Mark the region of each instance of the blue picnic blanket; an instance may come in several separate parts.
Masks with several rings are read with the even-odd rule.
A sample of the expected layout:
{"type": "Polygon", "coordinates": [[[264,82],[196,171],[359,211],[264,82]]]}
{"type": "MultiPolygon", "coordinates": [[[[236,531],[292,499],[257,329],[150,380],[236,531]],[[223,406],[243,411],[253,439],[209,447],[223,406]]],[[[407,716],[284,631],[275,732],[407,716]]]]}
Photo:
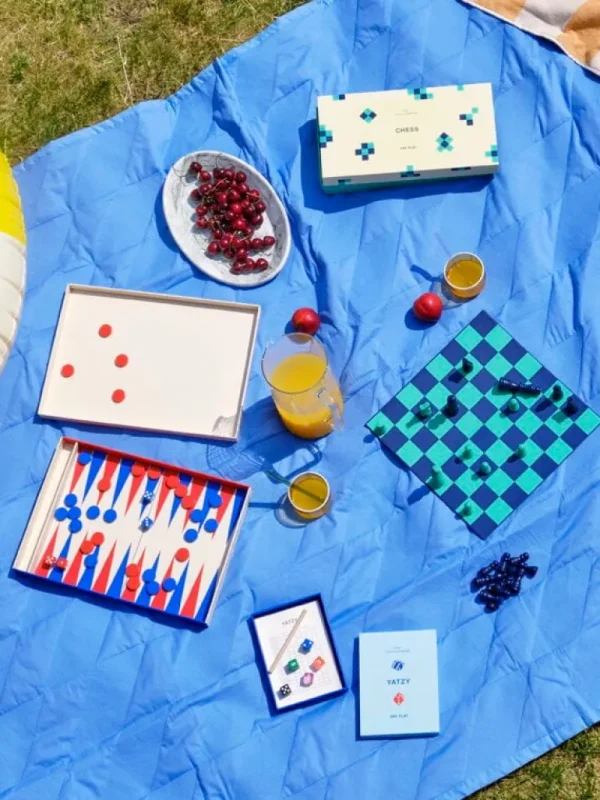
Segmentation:
{"type": "Polygon", "coordinates": [[[597,721],[600,716],[600,547],[598,535],[600,464],[599,436],[589,439],[484,543],[369,436],[363,423],[482,308],[486,310],[597,411],[599,407],[598,221],[600,198],[598,82],[553,47],[455,0],[322,0],[300,8],[216,62],[168,100],[143,103],[115,118],[51,144],[16,169],[29,231],[27,296],[16,345],[0,382],[0,798],[55,800],[246,800],[380,798],[456,800],[501,777],[597,721]],[[10,568],[60,433],[244,480],[253,487],[253,498],[210,629],[199,632],[119,605],[17,578],[10,568]],[[233,446],[43,421],[35,414],[63,293],[70,282],[260,303],[262,314],[240,441],[233,446]],[[333,196],[319,189],[314,107],[319,94],[490,81],[495,91],[501,170],[496,177],[333,196]],[[280,277],[255,291],[239,292],[203,277],[176,249],[161,212],[161,187],[170,166],[182,155],[198,148],[226,150],[250,162],[271,180],[288,210],[293,233],[293,254],[280,277]],[[387,741],[358,740],[356,637],[360,631],[436,628],[439,640],[441,733],[437,738],[387,741]],[[338,699],[275,717],[269,713],[247,621],[255,612],[318,592],[323,596],[350,692],[338,699]],[[286,434],[277,418],[259,370],[260,353],[300,306],[316,306],[325,320],[320,333],[342,382],[346,403],[345,430],[309,444],[286,434]],[[477,301],[445,312],[439,324],[424,330],[406,312],[440,272],[448,251],[476,251],[486,263],[489,283],[477,301]],[[284,526],[276,509],[283,490],[264,473],[272,466],[287,475],[315,465],[331,479],[335,500],[330,514],[305,528],[284,526]],[[530,553],[539,575],[493,616],[474,603],[468,583],[476,570],[504,551],[530,553]]]}

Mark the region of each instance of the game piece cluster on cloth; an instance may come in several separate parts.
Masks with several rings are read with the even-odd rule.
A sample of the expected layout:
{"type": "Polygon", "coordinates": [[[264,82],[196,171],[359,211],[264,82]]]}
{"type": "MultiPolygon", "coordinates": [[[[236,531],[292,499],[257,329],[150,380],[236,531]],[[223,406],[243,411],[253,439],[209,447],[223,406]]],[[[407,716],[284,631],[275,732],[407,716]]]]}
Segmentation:
{"type": "Polygon", "coordinates": [[[509,553],[503,553],[500,562],[495,560],[485,567],[480,569],[472,582],[472,591],[478,592],[476,600],[486,606],[487,612],[495,612],[505,600],[520,594],[523,578],[533,579],[539,570],[536,566],[528,564],[530,554],[526,552],[512,558],[509,553]]]}
{"type": "Polygon", "coordinates": [[[486,312],[481,312],[367,423],[367,427],[483,539],[489,536],[600,424],[599,416],[576,397],[486,312]],[[539,389],[540,393],[511,394],[497,386],[501,379],[539,389]],[[423,415],[424,404],[431,405],[431,414],[423,415]],[[449,396],[451,408],[456,413],[448,414],[449,396]]]}
{"type": "Polygon", "coordinates": [[[249,500],[251,490],[247,486],[69,439],[62,439],[58,445],[14,563],[14,568],[53,582],[92,592],[205,624],[209,622],[249,500]]]}

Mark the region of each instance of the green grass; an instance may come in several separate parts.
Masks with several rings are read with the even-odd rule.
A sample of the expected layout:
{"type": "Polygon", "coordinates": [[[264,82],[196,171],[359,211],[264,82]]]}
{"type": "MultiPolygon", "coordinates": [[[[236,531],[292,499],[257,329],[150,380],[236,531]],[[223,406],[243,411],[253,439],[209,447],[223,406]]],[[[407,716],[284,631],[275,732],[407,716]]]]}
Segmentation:
{"type": "MultiPolygon", "coordinates": [[[[0,0],[0,146],[15,164],[52,139],[108,117],[141,100],[163,97],[172,93],[215,58],[254,35],[280,15],[301,4],[302,0],[0,0]]],[[[595,728],[579,736],[525,768],[476,795],[477,800],[595,800],[600,797],[600,729],[595,728]]]]}

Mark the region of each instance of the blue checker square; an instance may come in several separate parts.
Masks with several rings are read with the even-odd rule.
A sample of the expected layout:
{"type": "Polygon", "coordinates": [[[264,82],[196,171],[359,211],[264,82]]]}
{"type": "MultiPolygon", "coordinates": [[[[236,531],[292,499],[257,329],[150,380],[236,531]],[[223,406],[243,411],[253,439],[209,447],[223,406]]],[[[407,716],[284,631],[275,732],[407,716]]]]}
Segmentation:
{"type": "Polygon", "coordinates": [[[413,379],[411,382],[418,390],[425,394],[431,390],[436,385],[437,381],[435,377],[425,368],[420,371],[413,379]]]}
{"type": "MultiPolygon", "coordinates": [[[[523,382],[524,378],[522,374],[515,368],[513,367],[504,375],[502,377],[510,381],[517,382],[523,382]]],[[[507,396],[510,396],[510,393],[506,392],[507,396]]]]}
{"type": "Polygon", "coordinates": [[[510,363],[514,365],[526,354],[525,348],[512,338],[502,349],[501,353],[506,359],[510,363]]]}
{"type": "Polygon", "coordinates": [[[213,533],[217,531],[219,525],[217,519],[210,519],[206,521],[204,526],[204,530],[209,533],[213,533]]]}
{"type": "Polygon", "coordinates": [[[556,382],[556,380],[552,373],[544,367],[542,367],[531,377],[531,383],[540,388],[544,392],[551,388],[556,382]]]}
{"type": "Polygon", "coordinates": [[[73,507],[71,508],[70,508],[67,515],[69,519],[74,520],[78,520],[81,516],[81,509],[77,507],[73,507]]]}
{"type": "Polygon", "coordinates": [[[55,512],[54,515],[56,521],[61,522],[67,519],[68,512],[66,508],[58,507],[55,512]]]}
{"type": "Polygon", "coordinates": [[[380,411],[394,424],[398,422],[405,414],[407,410],[405,406],[395,397],[392,398],[380,411]]]}
{"type": "Polygon", "coordinates": [[[502,498],[506,503],[514,509],[518,507],[528,496],[517,484],[513,484],[503,493],[502,498]]]}
{"type": "Polygon", "coordinates": [[[198,533],[195,529],[191,528],[186,530],[184,534],[184,538],[185,542],[189,543],[193,543],[198,537],[198,533]]]}
{"type": "Polygon", "coordinates": [[[433,465],[432,461],[426,456],[424,455],[413,465],[412,470],[415,474],[421,481],[426,482],[430,478],[431,472],[433,465]]]}
{"type": "Polygon", "coordinates": [[[496,440],[496,438],[489,429],[483,426],[473,434],[472,439],[473,443],[482,451],[485,452],[496,440]]]}
{"type": "Polygon", "coordinates": [[[532,435],[532,439],[542,450],[546,450],[558,437],[551,429],[546,426],[542,426],[532,435]]]}
{"type": "Polygon", "coordinates": [[[65,506],[70,507],[68,508],[73,507],[77,504],[77,497],[74,493],[70,493],[65,496],[64,502],[65,506]]]}
{"type": "Polygon", "coordinates": [[[532,468],[538,475],[544,479],[550,475],[556,468],[556,463],[544,453],[536,461],[532,466],[532,468]]]}
{"type": "Polygon", "coordinates": [[[98,506],[92,505],[86,510],[86,515],[89,520],[94,520],[98,518],[100,514],[100,510],[98,506]]]}
{"type": "Polygon", "coordinates": [[[526,441],[527,437],[517,426],[512,426],[501,436],[501,440],[510,448],[514,450],[521,444],[526,441]]]}
{"type": "MultiPolygon", "coordinates": [[[[442,468],[445,475],[446,475],[453,481],[457,480],[468,468],[468,465],[459,457],[455,455],[446,461],[442,468]]],[[[446,495],[444,493],[444,499],[446,499],[446,495]]]]}
{"type": "Polygon", "coordinates": [[[400,448],[408,441],[407,437],[396,427],[394,426],[380,439],[393,453],[397,453],[400,448]]]}
{"type": "Polygon", "coordinates": [[[482,311],[472,320],[471,325],[481,336],[486,336],[497,324],[487,312],[482,311]]]}
{"type": "Polygon", "coordinates": [[[496,412],[496,408],[486,397],[482,397],[471,409],[475,416],[483,422],[487,422],[496,412]]]}
{"type": "Polygon", "coordinates": [[[467,498],[467,496],[459,487],[453,484],[443,493],[443,500],[455,513],[462,505],[467,498]]]}
{"type": "Polygon", "coordinates": [[[453,370],[444,377],[441,382],[444,387],[448,389],[449,392],[454,394],[457,393],[460,388],[467,383],[467,378],[459,369],[453,370]]]}
{"type": "Polygon", "coordinates": [[[512,479],[515,480],[527,470],[527,465],[522,458],[511,457],[506,460],[502,466],[502,470],[512,479]]]}
{"type": "Polygon", "coordinates": [[[536,402],[532,409],[539,418],[545,421],[549,419],[556,411],[556,407],[552,401],[545,397],[541,397],[536,402]]]}
{"type": "Polygon", "coordinates": [[[142,580],[147,583],[150,582],[154,581],[156,573],[154,568],[149,568],[145,570],[144,570],[142,574],[142,580]]]}
{"type": "Polygon", "coordinates": [[[573,448],[577,447],[587,438],[587,434],[577,425],[573,425],[561,434],[561,439],[566,443],[573,448]]]}
{"type": "Polygon", "coordinates": [[[451,450],[455,452],[459,452],[468,439],[457,427],[451,427],[442,437],[442,442],[451,450]]]}
{"type": "Polygon", "coordinates": [[[474,375],[471,381],[474,386],[483,394],[487,393],[489,391],[497,384],[497,380],[483,367],[476,375],[474,375]]]}
{"type": "Polygon", "coordinates": [[[412,437],[411,441],[423,452],[425,452],[436,443],[437,437],[425,427],[423,427],[412,437]]]}
{"type": "Polygon", "coordinates": [[[117,518],[117,512],[113,509],[109,509],[104,513],[103,518],[104,522],[108,523],[109,524],[113,523],[117,518]]]}
{"type": "Polygon", "coordinates": [[[473,348],[472,353],[473,357],[477,359],[483,365],[487,364],[497,353],[497,352],[487,341],[483,340],[473,348]]]}
{"type": "Polygon", "coordinates": [[[72,534],[78,533],[81,531],[83,526],[80,520],[74,520],[69,523],[69,527],[68,528],[70,533],[74,533],[72,534]]]}
{"type": "Polygon", "coordinates": [[[488,508],[497,498],[497,494],[493,491],[484,483],[473,493],[472,497],[473,501],[479,505],[484,510],[488,508]]]}
{"type": "Polygon", "coordinates": [[[190,517],[191,521],[195,523],[198,523],[202,521],[203,515],[202,511],[199,509],[195,509],[191,512],[190,517]]]}
{"type": "Polygon", "coordinates": [[[489,537],[493,533],[497,526],[496,524],[487,514],[483,513],[475,520],[470,524],[472,529],[480,538],[485,539],[489,537]]]}
{"type": "Polygon", "coordinates": [[[451,340],[441,351],[441,354],[452,364],[459,366],[461,363],[463,358],[467,353],[464,347],[455,340],[451,340]]]}

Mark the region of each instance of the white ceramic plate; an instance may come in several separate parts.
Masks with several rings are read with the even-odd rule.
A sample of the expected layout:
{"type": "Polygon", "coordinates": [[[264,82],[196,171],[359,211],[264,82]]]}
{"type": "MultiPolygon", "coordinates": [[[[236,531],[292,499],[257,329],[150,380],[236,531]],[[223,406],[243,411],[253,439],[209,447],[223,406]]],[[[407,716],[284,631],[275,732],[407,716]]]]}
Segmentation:
{"type": "Polygon", "coordinates": [[[193,264],[209,276],[221,282],[238,287],[252,288],[272,280],[283,268],[289,255],[291,239],[290,226],[284,207],[270,183],[257,171],[247,163],[231,155],[215,151],[197,151],[184,156],[175,163],[167,175],[163,189],[163,207],[167,224],[178,246],[193,264]],[[249,187],[260,191],[267,207],[262,225],[254,235],[261,238],[270,235],[276,237],[276,245],[259,253],[270,265],[266,271],[236,275],[230,272],[230,263],[223,255],[211,256],[205,252],[210,239],[210,233],[195,227],[195,208],[197,203],[190,199],[190,193],[199,183],[189,169],[192,161],[198,161],[210,172],[216,167],[245,171],[248,177],[247,182],[249,187]]]}

